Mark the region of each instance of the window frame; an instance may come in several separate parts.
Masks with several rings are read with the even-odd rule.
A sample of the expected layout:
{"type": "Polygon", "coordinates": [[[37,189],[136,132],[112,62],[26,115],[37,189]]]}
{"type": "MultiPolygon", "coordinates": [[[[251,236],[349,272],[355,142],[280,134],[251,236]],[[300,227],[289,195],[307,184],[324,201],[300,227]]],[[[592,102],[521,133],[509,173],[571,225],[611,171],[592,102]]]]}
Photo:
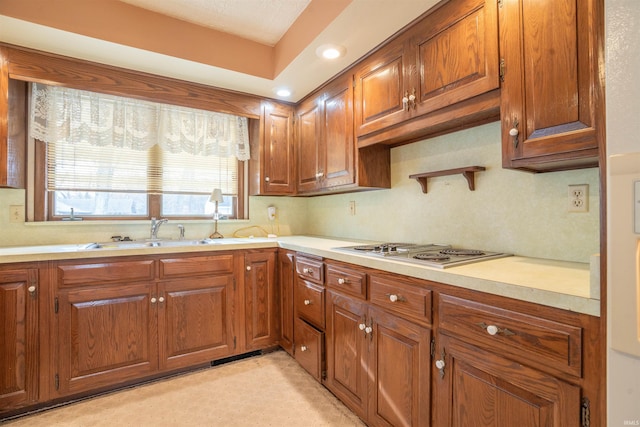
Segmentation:
{"type": "MultiPolygon", "coordinates": [[[[46,143],[35,139],[34,160],[35,160],[34,177],[34,221],[62,221],[66,216],[54,215],[52,210],[54,194],[46,189],[46,172],[47,168],[46,143]]],[[[162,194],[156,194],[146,193],[148,204],[148,216],[85,216],[82,220],[89,221],[102,221],[107,220],[112,221],[141,220],[154,218],[168,218],[178,220],[201,220],[210,219],[209,215],[178,216],[168,215],[161,214],[162,199],[162,194]]],[[[245,175],[246,162],[238,161],[238,196],[234,197],[232,203],[235,214],[226,219],[244,219],[245,205],[247,190],[245,175]]]]}

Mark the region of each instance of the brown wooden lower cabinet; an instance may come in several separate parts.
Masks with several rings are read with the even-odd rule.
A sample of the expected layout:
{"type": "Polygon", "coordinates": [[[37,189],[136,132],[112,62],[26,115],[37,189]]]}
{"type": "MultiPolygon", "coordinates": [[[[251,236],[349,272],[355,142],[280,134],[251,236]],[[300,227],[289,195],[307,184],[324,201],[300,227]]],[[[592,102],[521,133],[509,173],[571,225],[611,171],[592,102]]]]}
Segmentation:
{"type": "Polygon", "coordinates": [[[155,283],[151,282],[143,283],[105,285],[63,290],[57,294],[58,345],[57,360],[56,387],[60,395],[67,395],[116,384],[155,373],[159,366],[157,332],[158,328],[157,313],[159,306],[155,283]]]}
{"type": "Polygon", "coordinates": [[[482,350],[474,346],[441,334],[437,340],[437,366],[434,370],[434,426],[465,427],[470,426],[513,427],[564,427],[580,425],[580,387],[570,384],[552,376],[507,359],[498,354],[482,350]]]}
{"type": "Polygon", "coordinates": [[[243,289],[244,293],[245,327],[245,349],[250,350],[256,350],[276,345],[280,335],[280,315],[278,311],[278,307],[275,270],[276,266],[276,250],[262,250],[258,251],[248,251],[244,257],[245,279],[243,289]]]}
{"type": "Polygon", "coordinates": [[[0,415],[6,409],[23,407],[37,402],[39,396],[38,377],[40,372],[38,352],[39,348],[39,337],[38,332],[39,312],[38,303],[41,291],[39,281],[38,269],[18,266],[8,269],[0,268],[0,415]]]}
{"type": "Polygon", "coordinates": [[[430,426],[430,352],[431,330],[412,323],[377,308],[368,306],[366,302],[334,292],[329,290],[327,298],[327,376],[325,385],[351,409],[371,426],[430,426]]]}
{"type": "Polygon", "coordinates": [[[284,350],[293,356],[294,348],[294,287],[296,275],[295,271],[294,262],[295,256],[294,252],[283,250],[278,250],[277,275],[276,286],[279,292],[281,324],[280,345],[284,350]]]}

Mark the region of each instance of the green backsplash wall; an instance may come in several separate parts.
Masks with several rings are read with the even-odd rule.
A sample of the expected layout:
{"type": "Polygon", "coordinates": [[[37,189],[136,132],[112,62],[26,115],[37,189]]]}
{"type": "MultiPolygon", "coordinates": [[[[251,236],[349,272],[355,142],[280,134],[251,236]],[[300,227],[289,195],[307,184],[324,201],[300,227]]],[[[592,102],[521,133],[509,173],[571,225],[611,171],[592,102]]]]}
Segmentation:
{"type": "Polygon", "coordinates": [[[501,161],[500,126],[498,122],[391,149],[392,189],[313,198],[309,199],[307,232],[311,234],[390,241],[452,244],[472,248],[512,253],[525,256],[584,262],[589,262],[589,257],[599,252],[599,172],[597,168],[539,174],[502,169],[501,161]],[[420,184],[407,176],[412,174],[474,165],[486,167],[486,171],[476,173],[476,191],[470,191],[464,177],[460,174],[428,179],[428,194],[422,193],[420,184]],[[589,213],[567,213],[569,184],[589,184],[589,213]],[[349,211],[349,201],[355,201],[356,213],[353,217],[349,211]]]}
{"type": "MultiPolygon", "coordinates": [[[[536,174],[502,169],[499,122],[391,149],[392,189],[306,198],[276,197],[250,197],[250,221],[222,222],[219,229],[227,238],[236,234],[262,236],[261,229],[240,230],[246,227],[257,226],[279,235],[303,234],[389,241],[445,243],[473,248],[512,253],[525,256],[584,262],[589,262],[589,257],[599,251],[599,182],[598,169],[536,174]],[[418,183],[408,178],[411,174],[473,165],[484,166],[487,170],[476,174],[476,190],[471,192],[462,174],[428,179],[428,194],[423,194],[418,183]],[[589,184],[589,213],[567,213],[569,184],[589,184]],[[277,222],[269,224],[266,207],[277,206],[277,222]],[[356,201],[356,215],[350,215],[349,201],[356,201]]],[[[149,231],[148,220],[124,224],[115,222],[93,223],[10,223],[8,206],[24,204],[24,191],[0,189],[0,246],[78,243],[107,240],[113,235],[126,235],[132,238],[147,238],[149,231]]],[[[187,238],[202,238],[214,231],[211,221],[182,221],[185,225],[187,238]]],[[[161,228],[160,237],[178,237],[178,221],[172,221],[161,228]]]]}

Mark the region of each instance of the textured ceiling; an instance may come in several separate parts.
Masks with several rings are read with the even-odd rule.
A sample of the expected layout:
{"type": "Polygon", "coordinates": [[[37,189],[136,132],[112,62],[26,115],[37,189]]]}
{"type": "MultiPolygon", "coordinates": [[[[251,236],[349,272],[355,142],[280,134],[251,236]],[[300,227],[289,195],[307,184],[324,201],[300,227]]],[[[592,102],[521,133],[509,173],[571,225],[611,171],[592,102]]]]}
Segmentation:
{"type": "Polygon", "coordinates": [[[119,0],[126,3],[196,24],[211,28],[271,46],[276,44],[312,0],[160,0],[119,0]]]}
{"type": "Polygon", "coordinates": [[[357,60],[436,4],[440,0],[119,0],[0,0],[0,41],[54,53],[262,96],[296,102],[357,60]],[[323,44],[340,44],[346,48],[346,56],[332,61],[323,60],[316,55],[316,49],[323,44]],[[293,92],[290,97],[281,97],[275,92],[284,86],[293,92]]]}

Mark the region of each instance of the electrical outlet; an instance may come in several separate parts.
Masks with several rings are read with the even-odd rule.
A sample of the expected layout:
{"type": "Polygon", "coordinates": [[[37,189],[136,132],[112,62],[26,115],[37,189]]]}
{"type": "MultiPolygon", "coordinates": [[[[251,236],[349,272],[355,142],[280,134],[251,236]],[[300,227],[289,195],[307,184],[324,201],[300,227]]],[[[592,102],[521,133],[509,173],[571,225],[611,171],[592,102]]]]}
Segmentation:
{"type": "Polygon", "coordinates": [[[25,221],[24,212],[24,206],[22,205],[11,205],[10,208],[10,222],[13,223],[20,223],[25,221]]]}
{"type": "Polygon", "coordinates": [[[589,189],[587,184],[580,185],[568,185],[568,212],[588,212],[588,194],[589,189]]]}
{"type": "Polygon", "coordinates": [[[272,206],[269,206],[268,209],[268,219],[271,221],[275,220],[276,216],[276,207],[272,206]]]}
{"type": "Polygon", "coordinates": [[[355,201],[350,201],[349,204],[349,214],[353,216],[354,215],[356,214],[356,205],[355,201]]]}

